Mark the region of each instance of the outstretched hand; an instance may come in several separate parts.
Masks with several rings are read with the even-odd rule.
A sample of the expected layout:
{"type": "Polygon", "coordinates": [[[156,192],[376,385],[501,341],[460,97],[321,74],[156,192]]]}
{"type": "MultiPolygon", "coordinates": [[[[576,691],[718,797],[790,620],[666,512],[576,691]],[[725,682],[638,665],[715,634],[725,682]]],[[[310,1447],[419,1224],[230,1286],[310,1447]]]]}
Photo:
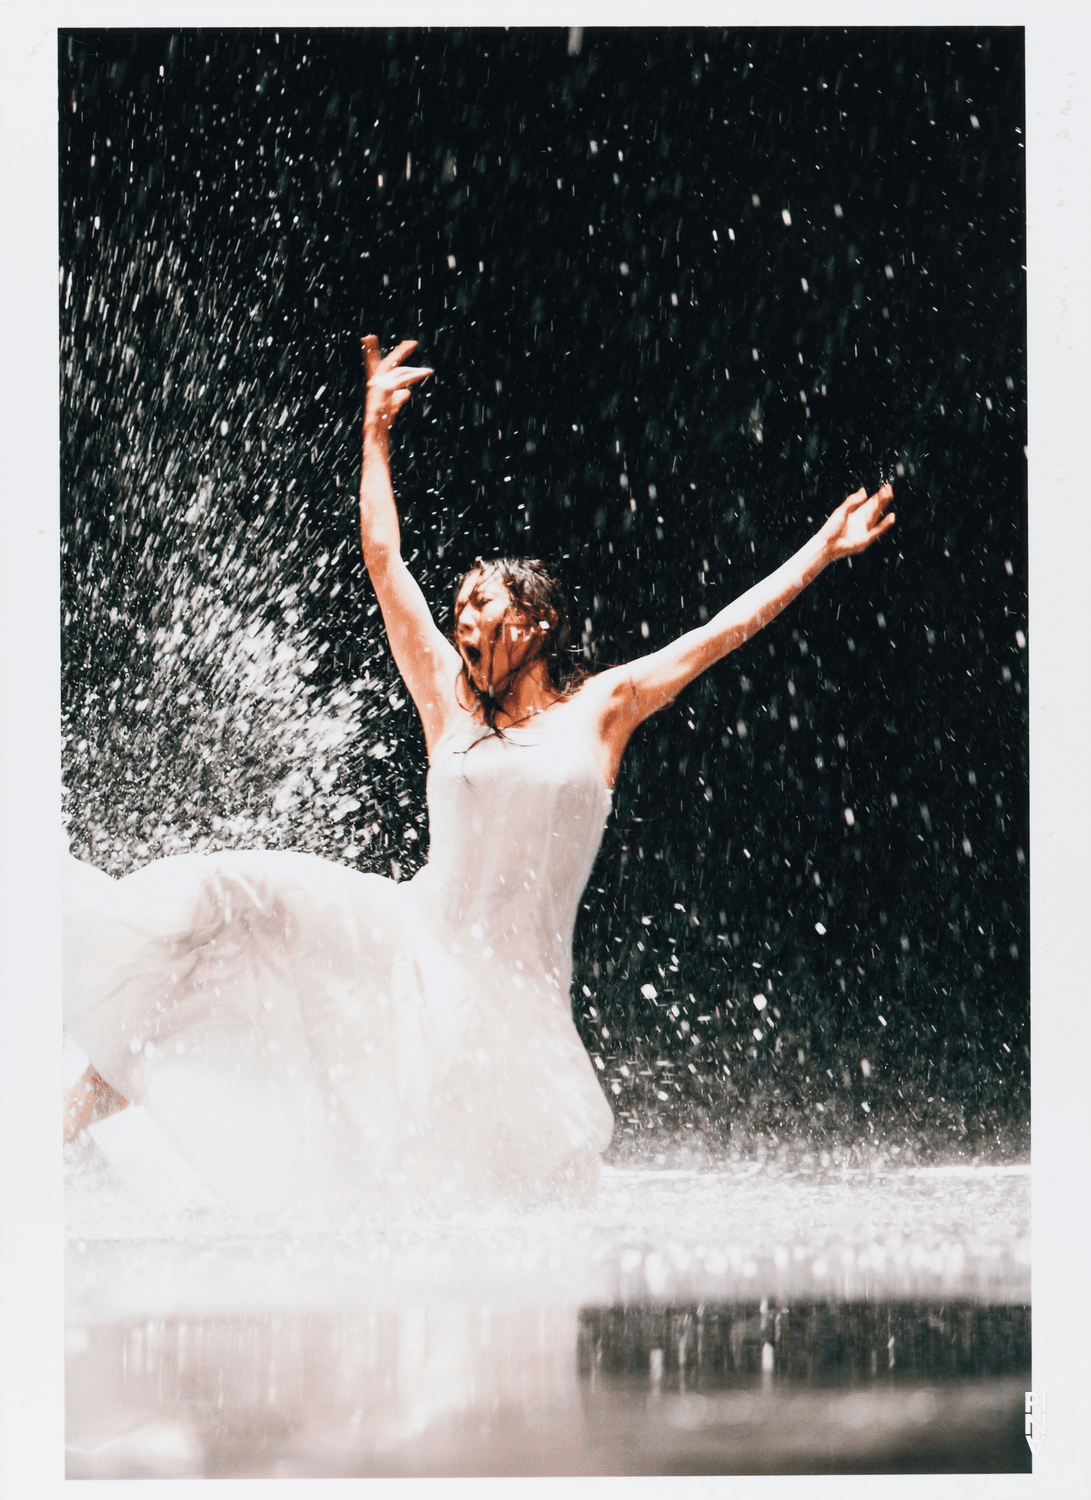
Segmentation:
{"type": "Polygon", "coordinates": [[[361,338],[368,379],[365,415],[365,430],[388,432],[397,413],[410,397],[410,387],[433,374],[432,368],[405,366],[401,363],[417,346],[417,340],[405,340],[396,345],[385,357],[381,357],[378,338],[372,334],[361,338]]]}
{"type": "Polygon", "coordinates": [[[891,483],[886,483],[874,494],[869,496],[863,487],[846,498],[827,520],[820,534],[832,559],[854,555],[865,550],[895,523],[895,513],[883,514],[893,497],[893,489],[891,483]]]}

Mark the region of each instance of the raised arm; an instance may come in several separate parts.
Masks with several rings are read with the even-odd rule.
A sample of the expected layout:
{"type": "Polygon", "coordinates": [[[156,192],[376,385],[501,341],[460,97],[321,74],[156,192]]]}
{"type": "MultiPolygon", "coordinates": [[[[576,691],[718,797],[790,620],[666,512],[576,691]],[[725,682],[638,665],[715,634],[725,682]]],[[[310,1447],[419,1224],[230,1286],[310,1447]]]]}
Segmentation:
{"type": "Polygon", "coordinates": [[[416,347],[416,341],[403,341],[382,359],[375,335],[362,339],[368,377],[364,424],[360,500],[361,540],[365,564],[377,597],[394,659],[422,721],[429,754],[441,736],[454,703],[454,683],[461,665],[458,654],[437,628],[419,585],[411,576],[401,555],[399,525],[389,468],[389,434],[395,415],[410,398],[410,387],[433,373],[429,368],[405,366],[401,363],[416,347]]]}
{"type": "Polygon", "coordinates": [[[862,488],[846,499],[817,533],[779,568],[738,597],[705,624],[690,631],[662,649],[600,674],[593,682],[602,699],[599,730],[602,748],[609,760],[608,779],[612,782],[628,739],[642,721],[671,702],[685,686],[768,624],[831,562],[863,551],[894,524],[894,514],[883,515],[893,496],[892,486],[886,483],[870,498],[862,488]]]}

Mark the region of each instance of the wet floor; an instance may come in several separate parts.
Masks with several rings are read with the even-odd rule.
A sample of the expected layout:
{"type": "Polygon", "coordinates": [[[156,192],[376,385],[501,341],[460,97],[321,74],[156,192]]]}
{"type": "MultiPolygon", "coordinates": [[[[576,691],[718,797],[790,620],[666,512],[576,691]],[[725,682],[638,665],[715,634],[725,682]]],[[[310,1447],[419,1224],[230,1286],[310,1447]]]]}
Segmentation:
{"type": "Polygon", "coordinates": [[[1023,1397],[1031,1357],[1028,1309],[957,1303],[786,1303],[769,1302],[593,1308],[406,1302],[398,1308],[340,1313],[118,1321],[70,1329],[68,1477],[292,1477],[1020,1471],[1031,1467],[1023,1435],[1023,1397]]]}
{"type": "Polygon", "coordinates": [[[72,1478],[954,1472],[1029,1470],[1022,1413],[1030,1366],[1029,1168],[1020,1164],[796,1170],[729,1160],[673,1169],[623,1162],[606,1173],[593,1209],[384,1222],[242,1221],[211,1204],[156,1154],[153,1136],[135,1110],[101,1126],[67,1155],[67,1474],[72,1478]]]}

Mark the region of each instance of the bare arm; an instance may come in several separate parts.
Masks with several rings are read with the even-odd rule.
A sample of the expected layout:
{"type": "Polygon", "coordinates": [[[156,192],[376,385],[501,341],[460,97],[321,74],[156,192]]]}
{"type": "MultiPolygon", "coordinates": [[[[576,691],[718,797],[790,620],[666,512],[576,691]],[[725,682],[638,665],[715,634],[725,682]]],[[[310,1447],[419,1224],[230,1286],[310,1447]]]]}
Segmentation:
{"type": "Polygon", "coordinates": [[[686,685],[770,623],[831,561],[863,551],[894,524],[894,514],[883,515],[894,494],[888,483],[870,498],[862,488],[847,498],[815,535],[779,568],[737,598],[701,627],[691,630],[672,643],[625,666],[613,668],[594,679],[596,693],[603,694],[598,733],[605,756],[604,772],[612,783],[629,737],[642,721],[671,702],[686,685]]]}
{"type": "Polygon", "coordinates": [[[361,541],[365,563],[378,600],[395,662],[422,720],[429,754],[441,736],[454,701],[454,683],[462,662],[435,624],[420,587],[410,574],[400,552],[400,531],[389,469],[389,433],[395,414],[409,399],[411,386],[433,373],[429,369],[403,366],[401,362],[416,346],[415,340],[400,343],[384,358],[380,358],[378,339],[368,335],[363,341],[368,374],[360,494],[361,541]]]}

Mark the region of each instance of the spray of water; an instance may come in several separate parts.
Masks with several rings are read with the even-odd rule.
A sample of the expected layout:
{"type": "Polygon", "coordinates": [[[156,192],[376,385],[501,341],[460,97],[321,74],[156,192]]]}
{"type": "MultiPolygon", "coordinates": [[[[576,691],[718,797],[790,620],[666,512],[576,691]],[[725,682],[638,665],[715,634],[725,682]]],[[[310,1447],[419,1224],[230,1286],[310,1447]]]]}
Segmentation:
{"type": "MultiPolygon", "coordinates": [[[[378,662],[351,681],[325,686],[317,672],[330,643],[300,618],[298,585],[284,582],[286,560],[269,524],[223,519],[214,482],[205,481],[173,525],[174,498],[166,493],[142,504],[144,579],[125,574],[113,582],[106,618],[115,673],[105,678],[95,672],[64,709],[64,796],[73,850],[116,875],[173,852],[234,847],[290,847],[355,861],[380,834],[384,808],[397,804],[399,772],[383,764],[398,743],[392,716],[405,705],[378,662]]],[[[327,553],[312,561],[308,574],[319,587],[336,560],[327,553]]],[[[97,590],[93,573],[79,584],[85,599],[97,590]]]]}

